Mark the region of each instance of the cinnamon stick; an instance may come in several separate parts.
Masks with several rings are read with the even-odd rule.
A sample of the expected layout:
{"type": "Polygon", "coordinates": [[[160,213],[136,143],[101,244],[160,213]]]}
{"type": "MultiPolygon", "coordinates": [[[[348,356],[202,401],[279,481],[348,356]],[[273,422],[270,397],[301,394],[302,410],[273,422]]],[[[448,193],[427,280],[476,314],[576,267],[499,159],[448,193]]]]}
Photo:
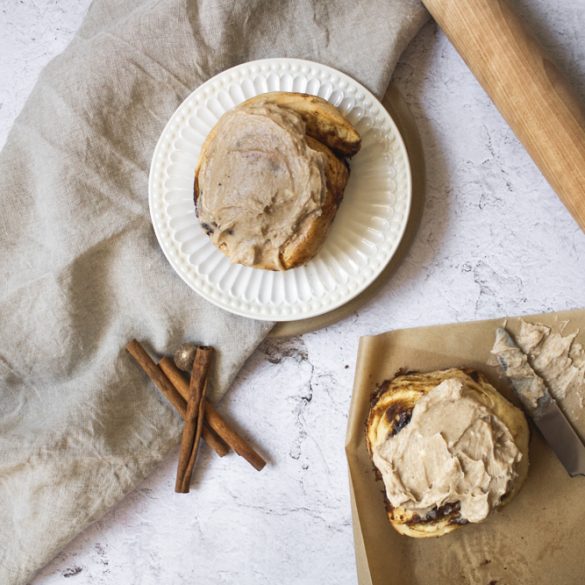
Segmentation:
{"type": "MultiPolygon", "coordinates": [[[[155,363],[137,340],[132,340],[127,344],[126,349],[158,389],[169,401],[184,420],[187,410],[187,405],[185,399],[176,389],[159,366],[155,363]]],[[[223,440],[211,429],[206,425],[203,430],[203,437],[207,444],[221,457],[227,454],[229,449],[223,440]]]]}
{"type": "Polygon", "coordinates": [[[204,440],[216,453],[220,457],[225,456],[230,450],[228,446],[219,436],[208,424],[204,418],[204,424],[202,434],[204,440]]]}
{"type": "Polygon", "coordinates": [[[199,444],[204,422],[205,398],[207,379],[213,351],[211,347],[198,347],[194,358],[189,386],[189,398],[187,404],[187,412],[182,435],[175,489],[176,493],[188,493],[193,469],[197,458],[199,444]]]}
{"type": "MultiPolygon", "coordinates": [[[[205,411],[206,421],[212,429],[218,434],[221,439],[239,455],[248,461],[253,467],[259,471],[266,465],[266,461],[262,458],[246,440],[230,427],[209,401],[207,401],[205,411]]],[[[189,397],[189,386],[182,374],[175,365],[171,359],[165,356],[160,360],[159,364],[160,368],[174,387],[175,391],[184,398],[189,397]]]]}

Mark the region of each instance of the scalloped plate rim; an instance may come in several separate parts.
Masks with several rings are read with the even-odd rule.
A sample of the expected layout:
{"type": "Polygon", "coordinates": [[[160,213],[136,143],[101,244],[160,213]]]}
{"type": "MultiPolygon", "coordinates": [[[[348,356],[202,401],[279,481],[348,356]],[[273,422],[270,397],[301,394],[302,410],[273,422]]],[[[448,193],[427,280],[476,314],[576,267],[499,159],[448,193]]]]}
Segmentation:
{"type": "Polygon", "coordinates": [[[264,321],[283,322],[315,317],[339,308],[366,290],[381,274],[395,254],[404,236],[410,215],[412,203],[412,173],[408,153],[401,134],[391,115],[378,99],[362,84],[350,76],[330,66],[306,59],[277,57],[253,60],[236,65],[220,72],[201,84],[186,97],[172,114],[162,130],[153,152],[149,170],[148,191],[149,213],[152,225],[161,250],[176,274],[197,294],[214,305],[230,313],[244,317],[264,321]],[[160,227],[155,219],[153,202],[155,189],[153,185],[156,165],[167,134],[177,118],[183,113],[195,93],[201,93],[216,81],[218,77],[227,77],[230,73],[253,66],[276,66],[293,64],[319,68],[337,76],[347,83],[358,87],[365,95],[378,105],[392,127],[404,159],[405,187],[405,208],[401,225],[393,244],[386,253],[386,257],[379,267],[363,283],[351,291],[350,295],[314,310],[297,311],[289,315],[264,315],[244,310],[240,310],[221,300],[212,297],[192,283],[175,262],[163,241],[160,227]]]}

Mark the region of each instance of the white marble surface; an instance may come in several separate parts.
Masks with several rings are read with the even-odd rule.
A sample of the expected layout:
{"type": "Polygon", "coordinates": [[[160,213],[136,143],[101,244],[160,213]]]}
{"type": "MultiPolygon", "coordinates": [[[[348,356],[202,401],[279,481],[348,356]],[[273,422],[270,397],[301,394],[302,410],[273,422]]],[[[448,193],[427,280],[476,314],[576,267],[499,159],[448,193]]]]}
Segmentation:
{"type": "MultiPolygon", "coordinates": [[[[429,23],[404,56],[396,73],[397,83],[412,110],[424,142],[428,184],[424,214],[417,237],[403,264],[369,304],[334,327],[287,341],[267,341],[251,359],[221,407],[264,447],[272,462],[260,475],[234,455],[221,460],[205,452],[196,473],[196,486],[189,497],[173,494],[176,453],[172,453],[158,471],[114,510],[78,538],[32,581],[34,585],[86,583],[91,585],[183,583],[299,584],[340,585],[356,583],[344,449],[344,438],[358,336],[400,327],[484,318],[585,306],[585,238],[443,35],[429,23]]],[[[0,0],[0,145],[43,66],[68,43],[82,19],[90,0],[0,0]]],[[[518,3],[547,46],[585,96],[585,2],[561,3],[523,0],[518,3]]]]}

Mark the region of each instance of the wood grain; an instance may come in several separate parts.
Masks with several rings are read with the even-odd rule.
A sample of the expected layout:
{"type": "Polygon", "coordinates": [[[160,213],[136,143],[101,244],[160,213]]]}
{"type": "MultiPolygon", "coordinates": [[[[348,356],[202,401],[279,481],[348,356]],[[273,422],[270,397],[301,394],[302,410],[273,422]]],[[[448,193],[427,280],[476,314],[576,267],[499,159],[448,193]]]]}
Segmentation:
{"type": "Polygon", "coordinates": [[[446,34],[527,150],[545,177],[581,227],[585,232],[585,116],[583,108],[567,81],[562,76],[505,0],[421,0],[446,34]]]}

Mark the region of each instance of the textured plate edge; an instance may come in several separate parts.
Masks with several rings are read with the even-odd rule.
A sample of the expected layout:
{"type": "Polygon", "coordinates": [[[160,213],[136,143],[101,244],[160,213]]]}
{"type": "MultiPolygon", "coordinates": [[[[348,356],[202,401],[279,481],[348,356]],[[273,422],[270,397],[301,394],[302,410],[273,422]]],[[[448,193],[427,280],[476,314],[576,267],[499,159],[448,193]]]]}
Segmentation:
{"type": "Polygon", "coordinates": [[[412,172],[409,156],[401,133],[392,116],[377,97],[363,84],[341,71],[327,65],[304,59],[278,57],[254,60],[242,63],[222,71],[210,78],[187,95],[170,117],[160,134],[153,152],[149,169],[148,192],[149,213],[153,229],[160,249],[175,272],[191,290],[212,304],[232,314],[251,319],[272,322],[286,322],[315,317],[337,309],[363,292],[376,280],[394,256],[404,236],[411,212],[412,202],[412,172]],[[195,289],[183,274],[161,243],[162,236],[154,216],[153,193],[154,169],[166,132],[176,118],[181,115],[193,93],[200,91],[210,84],[219,75],[228,75],[232,72],[252,66],[275,65],[285,65],[292,64],[320,67],[329,73],[340,77],[343,81],[356,84],[367,97],[379,104],[394,130],[402,153],[405,159],[406,191],[407,199],[402,221],[396,240],[389,252],[386,261],[366,280],[364,285],[359,287],[348,296],[324,308],[287,315],[279,315],[275,316],[254,314],[244,311],[240,311],[216,299],[210,298],[204,291],[195,289]]]}

